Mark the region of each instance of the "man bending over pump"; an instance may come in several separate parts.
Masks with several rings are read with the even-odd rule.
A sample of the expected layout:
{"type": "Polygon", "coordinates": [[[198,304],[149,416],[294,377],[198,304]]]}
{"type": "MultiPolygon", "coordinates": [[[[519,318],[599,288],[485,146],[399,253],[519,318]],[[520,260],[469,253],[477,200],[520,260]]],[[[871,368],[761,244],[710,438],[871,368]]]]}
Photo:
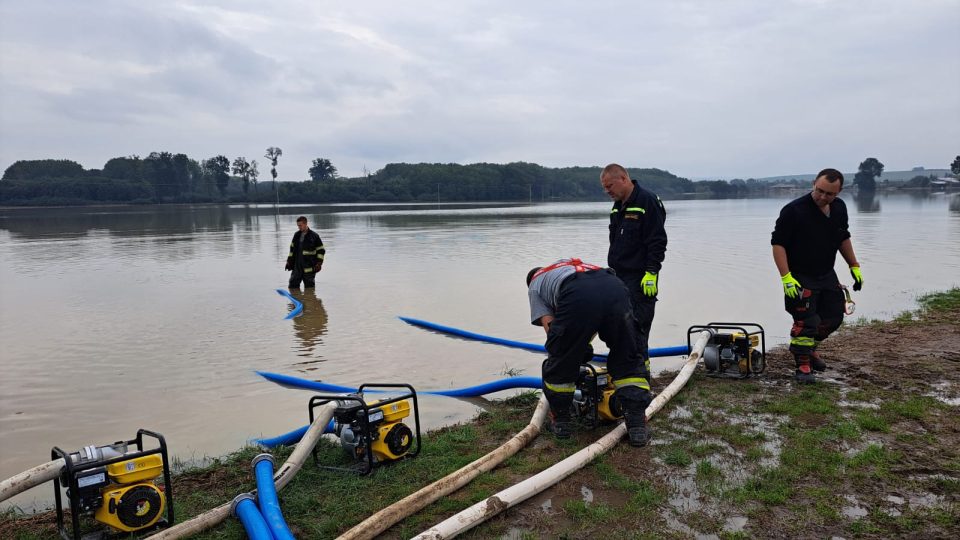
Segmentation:
{"type": "Polygon", "coordinates": [[[633,313],[628,289],[612,271],[574,259],[562,259],[551,265],[532,269],[526,276],[532,324],[542,326],[547,334],[545,347],[549,355],[542,367],[543,390],[551,409],[551,430],[559,438],[569,438],[573,430],[572,409],[575,387],[581,363],[589,360],[592,355],[591,340],[596,333],[609,347],[607,366],[623,411],[630,445],[639,447],[646,445],[649,437],[644,413],[651,400],[648,371],[639,354],[633,313]]]}

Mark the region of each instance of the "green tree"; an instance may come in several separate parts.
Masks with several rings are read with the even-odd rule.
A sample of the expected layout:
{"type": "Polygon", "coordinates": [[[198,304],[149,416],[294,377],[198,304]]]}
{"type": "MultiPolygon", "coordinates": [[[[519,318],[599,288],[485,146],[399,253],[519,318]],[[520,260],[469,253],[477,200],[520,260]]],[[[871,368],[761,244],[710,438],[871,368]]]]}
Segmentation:
{"type": "Polygon", "coordinates": [[[245,159],[247,158],[241,156],[236,158],[233,163],[233,174],[240,177],[242,181],[244,195],[248,193],[250,181],[250,163],[245,159]]]}
{"type": "Polygon", "coordinates": [[[273,181],[278,204],[279,202],[279,188],[277,184],[277,173],[276,168],[278,160],[282,155],[282,150],[278,147],[268,147],[266,151],[265,157],[271,161],[271,174],[273,181]]]}
{"type": "Polygon", "coordinates": [[[312,165],[308,171],[310,176],[313,181],[318,182],[335,178],[337,174],[337,168],[332,164],[330,160],[323,158],[318,158],[313,160],[312,165]]]}
{"type": "Polygon", "coordinates": [[[875,190],[876,186],[876,178],[882,175],[884,166],[880,161],[870,156],[859,165],[859,169],[854,178],[854,184],[862,191],[866,191],[871,192],[875,190]]]}
{"type": "Polygon", "coordinates": [[[218,155],[205,161],[205,168],[208,174],[222,195],[225,195],[226,190],[229,180],[230,162],[228,158],[222,155],[218,155]]]}
{"type": "Polygon", "coordinates": [[[43,159],[45,160],[23,160],[17,161],[8,167],[3,174],[2,180],[33,180],[49,178],[75,178],[84,176],[84,168],[79,163],[69,160],[43,159]]]}
{"type": "Polygon", "coordinates": [[[143,164],[141,158],[135,154],[131,156],[113,158],[107,161],[102,170],[103,176],[110,178],[117,179],[138,180],[143,179],[143,164]]]}
{"type": "Polygon", "coordinates": [[[190,190],[192,181],[191,166],[191,159],[185,154],[179,153],[172,156],[172,175],[174,186],[174,190],[177,196],[182,196],[187,194],[190,190]]]}
{"type": "Polygon", "coordinates": [[[952,171],[954,175],[956,175],[960,176],[960,155],[958,155],[952,163],[951,166],[951,171],[952,171]]]}
{"type": "Polygon", "coordinates": [[[255,196],[257,193],[257,180],[259,175],[258,164],[256,160],[251,160],[248,171],[249,177],[253,184],[255,192],[255,196]]]}

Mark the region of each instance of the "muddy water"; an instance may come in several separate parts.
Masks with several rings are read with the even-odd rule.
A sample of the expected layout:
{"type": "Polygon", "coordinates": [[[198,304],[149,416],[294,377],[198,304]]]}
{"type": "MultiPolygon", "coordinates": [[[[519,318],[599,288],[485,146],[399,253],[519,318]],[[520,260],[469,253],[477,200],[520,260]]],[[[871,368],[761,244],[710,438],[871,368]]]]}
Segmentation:
{"type": "MultiPolygon", "coordinates": [[[[405,325],[395,317],[403,314],[515,340],[542,342],[542,330],[528,324],[523,277],[529,267],[572,254],[601,264],[605,259],[607,202],[533,205],[363,205],[273,207],[163,207],[0,210],[0,475],[3,479],[47,459],[54,444],[70,449],[132,437],[140,426],[164,433],[178,459],[188,461],[231,451],[252,437],[282,433],[306,422],[308,392],[285,389],[259,379],[254,370],[268,370],[345,384],[404,381],[423,389],[458,387],[498,378],[508,369],[538,375],[541,355],[446,338],[405,325]],[[296,215],[307,215],[328,246],[328,259],[314,292],[302,294],[304,315],[284,321],[289,305],[274,289],[286,286],[283,264],[296,215]]],[[[784,200],[667,201],[670,243],[651,342],[654,347],[683,344],[687,326],[714,321],[756,321],[768,328],[770,344],[784,342],[789,320],[780,308],[780,285],[770,258],[769,231],[784,200]]],[[[883,318],[912,307],[917,294],[960,284],[960,205],[943,196],[888,196],[865,201],[848,200],[855,243],[867,284],[857,299],[859,316],[883,318]]],[[[424,427],[465,420],[476,411],[476,403],[443,398],[421,400],[424,427]]],[[[44,505],[51,496],[49,485],[14,499],[20,506],[44,505]]],[[[654,360],[655,369],[677,363],[654,360]]]]}

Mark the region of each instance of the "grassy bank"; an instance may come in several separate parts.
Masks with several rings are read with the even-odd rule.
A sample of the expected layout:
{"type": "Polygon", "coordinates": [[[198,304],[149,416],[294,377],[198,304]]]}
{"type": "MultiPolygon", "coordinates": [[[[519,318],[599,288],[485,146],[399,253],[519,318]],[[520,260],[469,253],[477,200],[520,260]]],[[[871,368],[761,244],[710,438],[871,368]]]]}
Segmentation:
{"type": "MultiPolygon", "coordinates": [[[[922,309],[887,322],[863,321],[845,326],[820,349],[830,368],[816,385],[801,388],[792,382],[792,360],[785,350],[771,351],[767,374],[747,381],[708,378],[699,371],[686,388],[651,421],[655,442],[645,450],[622,444],[567,480],[465,534],[466,538],[580,538],[596,535],[617,538],[687,538],[708,533],[721,538],[821,538],[960,537],[960,352],[960,288],[920,299],[922,309]]],[[[537,399],[534,393],[493,403],[475,421],[425,434],[422,455],[361,477],[314,468],[310,461],[280,495],[286,517],[299,538],[332,538],[381,508],[483,455],[527,425],[537,399]]],[[[600,432],[579,432],[572,441],[559,443],[547,433],[502,466],[391,529],[385,538],[406,538],[505,487],[542,470],[594,440],[600,432]]],[[[259,450],[248,448],[205,467],[180,474],[174,482],[179,522],[254,488],[248,463],[259,450]]],[[[53,538],[51,514],[19,518],[10,512],[0,517],[0,538],[53,538]]],[[[241,526],[233,519],[198,538],[244,538],[241,526]]],[[[324,445],[320,460],[325,464],[346,464],[342,450],[324,445]]],[[[290,452],[282,449],[274,454],[281,462],[290,452]]],[[[662,388],[671,378],[665,375],[656,381],[662,388]]]]}

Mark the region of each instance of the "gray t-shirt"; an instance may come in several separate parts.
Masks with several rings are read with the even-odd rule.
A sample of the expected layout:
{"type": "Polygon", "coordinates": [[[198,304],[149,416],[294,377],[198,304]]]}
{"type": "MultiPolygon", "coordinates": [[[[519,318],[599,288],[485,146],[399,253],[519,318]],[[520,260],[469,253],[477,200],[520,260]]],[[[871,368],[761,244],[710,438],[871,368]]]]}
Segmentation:
{"type": "Polygon", "coordinates": [[[561,266],[538,276],[531,281],[528,290],[528,294],[531,312],[531,324],[541,327],[540,318],[546,315],[554,315],[557,307],[557,301],[561,285],[564,280],[577,270],[572,266],[561,266]]]}

